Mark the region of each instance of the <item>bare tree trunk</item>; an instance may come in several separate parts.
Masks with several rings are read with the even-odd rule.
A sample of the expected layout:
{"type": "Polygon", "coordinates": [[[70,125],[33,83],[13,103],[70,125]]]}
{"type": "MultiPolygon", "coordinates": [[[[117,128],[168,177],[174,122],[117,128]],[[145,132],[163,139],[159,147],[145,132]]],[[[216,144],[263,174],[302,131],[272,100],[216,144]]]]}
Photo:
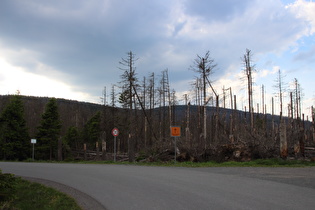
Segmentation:
{"type": "Polygon", "coordinates": [[[271,130],[272,134],[272,139],[274,142],[275,138],[275,130],[274,115],[274,99],[272,96],[272,129],[271,127],[272,131],[271,130]]]}
{"type": "Polygon", "coordinates": [[[290,106],[291,114],[291,118],[292,120],[294,116],[293,109],[294,105],[293,107],[293,96],[291,91],[290,94],[290,106]]]}
{"type": "Polygon", "coordinates": [[[228,89],[230,90],[230,94],[231,106],[231,111],[233,108],[233,104],[232,91],[231,87],[228,89]]]}
{"type": "Polygon", "coordinates": [[[287,137],[286,134],[286,126],[284,122],[281,122],[280,125],[280,157],[284,159],[286,159],[288,155],[287,137]]]}
{"type": "Polygon", "coordinates": [[[204,105],[203,110],[203,133],[204,145],[204,149],[207,149],[207,142],[206,140],[207,134],[206,130],[207,132],[206,119],[207,116],[206,111],[206,105],[204,105]]]}
{"type": "MultiPolygon", "coordinates": [[[[150,92],[149,94],[150,98],[150,113],[149,117],[151,122],[153,122],[153,110],[155,106],[155,82],[154,73],[152,73],[150,80],[150,84],[149,88],[150,92]]],[[[149,145],[152,146],[152,138],[153,130],[150,129],[149,145]]]]}
{"type": "Polygon", "coordinates": [[[133,53],[131,52],[129,52],[129,92],[129,112],[130,128],[129,133],[128,144],[129,162],[134,162],[135,155],[134,152],[134,131],[135,125],[134,127],[135,122],[133,122],[133,100],[133,91],[132,93],[133,87],[133,78],[131,78],[131,74],[132,76],[134,71],[133,66],[133,53]]]}
{"type": "Polygon", "coordinates": [[[265,100],[264,95],[264,85],[262,85],[262,114],[265,114],[265,108],[264,110],[265,105],[264,98],[265,100]]]}
{"type": "Polygon", "coordinates": [[[300,147],[301,155],[304,159],[305,157],[305,140],[304,142],[305,134],[305,123],[304,114],[302,114],[302,119],[301,123],[302,123],[300,126],[300,137],[299,142],[300,140],[300,147]]]}
{"type": "Polygon", "coordinates": [[[300,84],[299,84],[297,79],[295,77],[294,81],[295,87],[295,100],[296,108],[295,106],[296,115],[296,119],[300,119],[301,117],[301,95],[300,84]]]}
{"type": "MultiPolygon", "coordinates": [[[[144,147],[146,150],[147,146],[147,120],[148,120],[146,115],[145,117],[144,115],[144,147]]],[[[146,79],[144,76],[143,85],[143,108],[146,109],[146,79]]]]}
{"type": "Polygon", "coordinates": [[[245,73],[247,78],[248,94],[248,105],[250,116],[250,123],[251,131],[252,133],[254,125],[253,116],[253,100],[252,77],[252,70],[251,59],[252,55],[250,50],[246,49],[246,52],[244,56],[243,61],[245,65],[245,73]]]}
{"type": "MultiPolygon", "coordinates": [[[[185,104],[187,108],[186,113],[186,127],[185,131],[186,141],[187,144],[190,143],[191,143],[190,136],[190,129],[189,131],[190,123],[190,102],[188,103],[187,93],[186,95],[185,93],[185,104]]],[[[192,148],[192,145],[190,144],[190,148],[192,148]]]]}
{"type": "Polygon", "coordinates": [[[313,106],[311,107],[312,119],[312,135],[313,141],[315,144],[315,110],[313,106]]]}

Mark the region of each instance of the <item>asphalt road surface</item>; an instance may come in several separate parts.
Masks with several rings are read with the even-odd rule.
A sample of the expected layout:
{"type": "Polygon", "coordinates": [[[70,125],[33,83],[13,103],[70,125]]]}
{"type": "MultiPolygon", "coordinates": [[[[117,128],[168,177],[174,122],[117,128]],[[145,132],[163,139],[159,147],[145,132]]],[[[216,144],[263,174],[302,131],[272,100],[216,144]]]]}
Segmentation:
{"type": "MultiPolygon", "coordinates": [[[[236,167],[226,168],[191,168],[169,167],[155,167],[120,165],[76,164],[23,163],[15,162],[0,162],[0,169],[5,173],[12,173],[19,176],[35,178],[39,180],[49,180],[60,185],[74,190],[74,194],[79,193],[87,195],[98,204],[109,210],[132,209],[140,210],[163,209],[179,210],[188,209],[265,209],[269,210],[274,209],[315,209],[315,167],[299,168],[240,168],[236,167]]],[[[96,206],[86,208],[96,209],[96,206]]]]}

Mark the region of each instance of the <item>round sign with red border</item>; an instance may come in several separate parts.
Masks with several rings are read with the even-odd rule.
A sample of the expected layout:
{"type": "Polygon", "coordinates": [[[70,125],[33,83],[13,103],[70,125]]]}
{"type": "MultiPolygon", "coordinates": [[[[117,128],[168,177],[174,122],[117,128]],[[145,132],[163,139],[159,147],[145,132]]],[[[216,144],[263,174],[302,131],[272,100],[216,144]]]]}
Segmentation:
{"type": "Polygon", "coordinates": [[[115,127],[112,131],[112,135],[115,137],[119,135],[119,130],[116,128],[115,127]]]}

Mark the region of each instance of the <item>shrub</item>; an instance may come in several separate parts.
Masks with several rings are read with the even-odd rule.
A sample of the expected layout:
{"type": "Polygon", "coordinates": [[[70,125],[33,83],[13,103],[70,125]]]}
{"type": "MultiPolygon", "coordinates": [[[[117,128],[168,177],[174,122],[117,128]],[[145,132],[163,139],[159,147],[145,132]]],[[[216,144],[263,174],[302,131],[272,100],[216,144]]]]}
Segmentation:
{"type": "Polygon", "coordinates": [[[12,174],[3,174],[0,169],[0,202],[2,202],[10,200],[14,198],[16,190],[16,184],[17,178],[12,174]]]}

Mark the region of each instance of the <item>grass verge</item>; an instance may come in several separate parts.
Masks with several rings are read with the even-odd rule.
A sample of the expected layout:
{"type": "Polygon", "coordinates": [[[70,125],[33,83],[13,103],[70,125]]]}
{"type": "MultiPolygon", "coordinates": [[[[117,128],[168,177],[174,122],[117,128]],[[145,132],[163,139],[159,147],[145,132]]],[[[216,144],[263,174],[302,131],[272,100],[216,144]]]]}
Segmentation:
{"type": "Polygon", "coordinates": [[[315,162],[308,161],[302,160],[286,160],[274,158],[275,159],[259,159],[250,161],[242,162],[231,161],[223,162],[219,163],[214,161],[206,162],[178,162],[174,163],[174,161],[164,162],[132,162],[134,163],[126,162],[101,161],[72,161],[58,162],[61,163],[67,163],[90,164],[106,164],[129,165],[151,166],[182,167],[310,167],[315,166],[315,162]]]}
{"type": "Polygon", "coordinates": [[[0,209],[11,209],[18,210],[30,209],[53,210],[57,209],[60,210],[79,210],[81,209],[77,204],[74,199],[52,188],[36,183],[34,183],[15,177],[15,181],[12,183],[15,190],[10,198],[0,201],[0,209]]]}

